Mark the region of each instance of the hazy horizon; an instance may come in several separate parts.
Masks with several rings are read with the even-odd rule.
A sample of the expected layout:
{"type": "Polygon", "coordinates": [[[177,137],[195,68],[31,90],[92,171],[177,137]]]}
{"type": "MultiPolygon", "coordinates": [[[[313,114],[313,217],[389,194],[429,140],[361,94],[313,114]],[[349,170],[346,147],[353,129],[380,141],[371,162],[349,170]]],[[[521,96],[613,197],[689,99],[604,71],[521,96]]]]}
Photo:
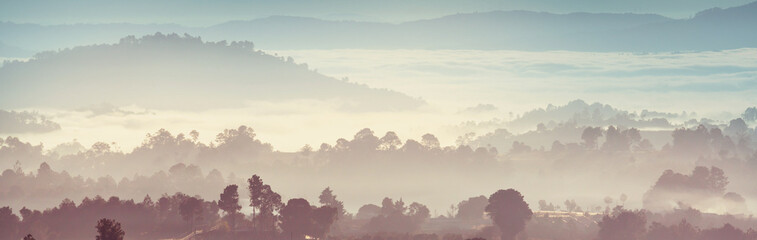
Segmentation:
{"type": "Polygon", "coordinates": [[[719,1],[707,0],[687,1],[673,0],[600,3],[595,1],[575,0],[569,2],[549,0],[532,1],[514,0],[479,0],[473,1],[445,0],[432,5],[401,1],[348,1],[334,0],[324,3],[301,1],[286,4],[275,1],[263,0],[246,2],[231,0],[211,4],[203,3],[188,5],[177,4],[180,0],[157,3],[139,1],[126,3],[103,3],[95,1],[56,1],[37,0],[20,2],[5,1],[0,20],[22,23],[31,23],[47,25],[68,24],[123,23],[156,24],[178,24],[197,27],[214,25],[230,21],[256,19],[279,15],[309,17],[331,20],[367,21],[395,23],[427,19],[462,13],[523,10],[529,11],[558,13],[562,14],[579,12],[598,13],[623,13],[656,14],[677,19],[689,18],[700,11],[712,8],[727,8],[754,2],[750,0],[737,0],[719,1]],[[59,12],[66,9],[66,13],[59,12]]]}

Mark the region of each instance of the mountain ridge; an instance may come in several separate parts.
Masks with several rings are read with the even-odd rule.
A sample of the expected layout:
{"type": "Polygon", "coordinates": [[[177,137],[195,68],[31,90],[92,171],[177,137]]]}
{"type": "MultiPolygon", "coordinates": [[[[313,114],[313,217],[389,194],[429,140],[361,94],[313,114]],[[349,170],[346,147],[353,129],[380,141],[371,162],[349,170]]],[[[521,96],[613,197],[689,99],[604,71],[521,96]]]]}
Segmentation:
{"type": "Polygon", "coordinates": [[[579,12],[562,14],[531,11],[496,11],[454,14],[436,18],[395,23],[326,20],[310,17],[285,16],[279,15],[249,20],[236,20],[205,27],[186,27],[174,24],[132,24],[128,23],[110,24],[43,25],[0,22],[0,42],[21,48],[39,51],[116,41],[125,35],[144,35],[159,32],[186,33],[215,41],[225,40],[232,41],[249,40],[264,49],[329,49],[350,48],[373,49],[462,49],[543,51],[555,50],[576,51],[629,51],[638,52],[681,51],[699,51],[757,47],[757,29],[749,26],[757,26],[757,2],[724,9],[716,8],[700,11],[694,17],[683,19],[674,19],[655,14],[621,13],[591,13],[579,12]],[[703,37],[708,41],[698,40],[703,37]]]}

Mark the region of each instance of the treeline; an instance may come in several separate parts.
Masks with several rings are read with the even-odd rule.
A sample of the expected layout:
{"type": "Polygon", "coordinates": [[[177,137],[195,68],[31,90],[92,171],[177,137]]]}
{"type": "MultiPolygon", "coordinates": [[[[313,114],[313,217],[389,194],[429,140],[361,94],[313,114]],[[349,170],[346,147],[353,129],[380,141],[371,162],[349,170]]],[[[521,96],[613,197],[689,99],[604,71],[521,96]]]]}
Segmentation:
{"type": "Polygon", "coordinates": [[[186,165],[182,163],[176,164],[165,171],[159,171],[151,175],[144,175],[136,174],[129,178],[124,177],[118,181],[109,175],[93,178],[85,178],[81,176],[72,176],[66,171],[55,171],[46,163],[41,163],[35,174],[34,172],[25,173],[21,167],[17,165],[14,169],[6,169],[0,176],[0,194],[4,203],[14,206],[40,207],[49,205],[51,199],[81,199],[85,197],[98,195],[105,196],[118,196],[130,198],[142,197],[146,194],[158,195],[163,193],[181,191],[208,196],[214,193],[213,189],[218,189],[229,184],[242,181],[232,174],[227,177],[223,176],[220,171],[213,169],[205,175],[197,165],[186,165]]]}
{"type": "Polygon", "coordinates": [[[643,210],[632,211],[619,208],[615,208],[612,214],[605,215],[598,224],[599,228],[597,236],[599,240],[679,240],[748,240],[757,239],[757,232],[751,228],[745,231],[737,228],[728,223],[718,227],[702,229],[693,225],[684,219],[675,224],[668,225],[664,225],[658,222],[653,222],[647,225],[647,212],[643,210]]]}
{"type": "Polygon", "coordinates": [[[99,196],[92,198],[85,198],[79,205],[66,198],[56,207],[42,211],[23,208],[19,211],[20,218],[8,207],[0,208],[0,239],[17,239],[30,234],[37,239],[86,239],[92,236],[92,224],[103,218],[116,220],[131,239],[145,239],[180,238],[190,234],[204,236],[208,239],[218,239],[219,233],[223,238],[235,233],[257,237],[276,238],[281,234],[294,235],[301,239],[306,235],[310,236],[323,237],[338,218],[343,217],[344,212],[335,196],[326,191],[322,196],[322,206],[316,208],[302,198],[290,199],[285,205],[279,195],[256,174],[248,180],[249,186],[245,189],[251,198],[249,206],[253,208],[253,213],[249,218],[239,212],[241,206],[237,185],[228,185],[222,192],[217,200],[205,200],[198,196],[190,196],[179,192],[173,195],[165,194],[155,201],[148,195],[140,202],[111,197],[107,200],[99,196]]]}
{"type": "MultiPolygon", "coordinates": [[[[37,239],[87,239],[93,236],[93,226],[99,219],[106,218],[117,219],[128,232],[131,237],[142,239],[154,239],[180,236],[188,231],[188,224],[183,219],[182,204],[194,198],[181,193],[177,193],[171,196],[165,195],[154,202],[148,194],[141,203],[130,200],[122,200],[117,197],[111,197],[107,200],[99,196],[92,198],[86,198],[78,205],[69,199],[65,199],[56,207],[42,211],[23,208],[19,211],[21,219],[7,207],[3,208],[2,213],[3,239],[18,239],[27,234],[31,234],[37,239]]],[[[197,216],[201,224],[212,223],[219,218],[216,202],[200,201],[202,215],[197,216]]]]}
{"type": "Polygon", "coordinates": [[[698,166],[688,175],[675,172],[671,170],[667,170],[662,174],[649,191],[644,194],[643,205],[645,209],[653,211],[668,211],[673,207],[672,204],[688,206],[693,206],[698,208],[715,209],[720,208],[725,212],[735,214],[744,214],[748,212],[747,209],[746,200],[740,194],[733,192],[726,192],[726,186],[730,183],[722,169],[715,167],[706,167],[698,166]]]}
{"type": "MultiPolygon", "coordinates": [[[[97,239],[147,239],[191,237],[195,239],[239,239],[246,238],[283,239],[319,239],[358,240],[379,239],[436,240],[487,239],[587,239],[610,240],[757,240],[757,232],[751,229],[743,230],[736,226],[751,226],[755,222],[750,219],[739,219],[729,216],[705,214],[691,208],[679,209],[669,213],[657,214],[642,210],[626,210],[621,205],[603,214],[586,213],[533,212],[519,191],[513,189],[499,190],[487,197],[474,197],[460,203],[460,209],[469,209],[455,217],[456,221],[477,221],[486,216],[485,224],[468,229],[434,229],[420,226],[429,224],[429,210],[421,203],[413,203],[406,207],[403,200],[384,199],[381,207],[365,205],[355,217],[343,210],[342,204],[328,187],[319,196],[320,206],[314,206],[303,198],[293,198],[284,203],[279,195],[257,175],[252,175],[243,191],[249,195],[249,205],[253,210],[250,216],[239,212],[242,204],[237,185],[230,185],[223,189],[217,200],[210,201],[180,193],[162,196],[156,202],[148,195],[140,202],[112,197],[107,200],[100,197],[85,198],[79,205],[65,198],[57,207],[43,211],[20,209],[20,217],[7,207],[0,208],[0,239],[68,239],[89,239],[97,232],[97,239]],[[362,232],[343,232],[338,228],[357,224],[362,226],[362,232]]],[[[432,221],[446,221],[443,216],[432,221]]]]}
{"type": "Polygon", "coordinates": [[[411,163],[425,163],[432,161],[439,163],[462,164],[478,163],[491,164],[495,162],[499,153],[495,147],[481,147],[473,148],[468,145],[450,146],[441,146],[439,140],[432,134],[424,134],[421,140],[408,139],[403,141],[395,132],[388,132],[382,137],[375,136],[373,131],[367,128],[360,131],[350,140],[341,138],[333,145],[323,143],[316,149],[306,145],[295,155],[273,151],[273,146],[258,139],[253,129],[246,126],[241,126],[235,129],[227,129],[217,135],[214,141],[208,144],[198,141],[199,133],[195,131],[185,134],[175,135],[163,129],[149,134],[141,145],[128,152],[119,151],[112,143],[98,142],[86,149],[77,142],[61,145],[47,151],[42,145],[32,145],[12,136],[0,142],[0,161],[10,166],[15,160],[28,167],[46,162],[51,166],[75,174],[95,172],[114,174],[153,172],[157,169],[167,169],[178,163],[201,166],[228,172],[238,171],[240,166],[258,171],[274,169],[325,167],[344,167],[358,165],[373,161],[389,161],[411,163]]]}

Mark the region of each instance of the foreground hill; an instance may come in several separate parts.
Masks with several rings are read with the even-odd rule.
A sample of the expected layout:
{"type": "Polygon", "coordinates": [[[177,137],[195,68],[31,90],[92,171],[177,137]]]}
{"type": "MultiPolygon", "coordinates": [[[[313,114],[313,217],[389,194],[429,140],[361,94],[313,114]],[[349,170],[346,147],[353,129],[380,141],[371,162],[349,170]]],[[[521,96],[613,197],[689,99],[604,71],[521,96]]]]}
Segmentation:
{"type": "Polygon", "coordinates": [[[421,101],[396,92],[375,89],[331,78],[309,70],[305,64],[297,64],[290,58],[286,59],[253,50],[251,42],[204,42],[198,38],[186,36],[156,34],[139,38],[131,37],[123,38],[118,44],[104,45],[95,45],[39,54],[29,61],[8,63],[0,68],[0,81],[4,87],[0,89],[0,108],[49,107],[75,108],[102,103],[108,103],[118,106],[134,104],[150,108],[167,109],[200,109],[243,106],[246,101],[260,101],[275,102],[295,100],[312,100],[325,101],[342,110],[374,111],[411,109],[421,105],[421,101]]]}

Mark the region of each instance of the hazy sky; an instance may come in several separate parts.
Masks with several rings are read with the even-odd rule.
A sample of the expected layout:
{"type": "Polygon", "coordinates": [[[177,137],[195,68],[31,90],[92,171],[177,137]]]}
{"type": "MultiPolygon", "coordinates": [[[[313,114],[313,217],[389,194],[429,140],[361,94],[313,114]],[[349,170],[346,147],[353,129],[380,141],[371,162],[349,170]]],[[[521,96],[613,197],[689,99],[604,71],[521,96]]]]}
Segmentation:
{"type": "Polygon", "coordinates": [[[67,0],[32,0],[26,1],[0,0],[0,21],[48,24],[97,23],[127,22],[136,23],[174,23],[196,26],[207,26],[231,20],[243,20],[259,18],[274,15],[285,15],[314,17],[328,19],[397,22],[437,17],[450,14],[499,10],[526,10],[565,13],[573,12],[654,13],[674,18],[687,18],[702,10],[717,7],[725,8],[737,6],[752,2],[752,0],[520,0],[450,0],[426,1],[384,0],[380,1],[348,0],[289,0],[285,1],[265,0],[242,1],[238,0],[199,1],[182,1],[176,0],[154,1],[141,0],[129,1],[112,1],[90,0],[73,1],[67,0]]]}

